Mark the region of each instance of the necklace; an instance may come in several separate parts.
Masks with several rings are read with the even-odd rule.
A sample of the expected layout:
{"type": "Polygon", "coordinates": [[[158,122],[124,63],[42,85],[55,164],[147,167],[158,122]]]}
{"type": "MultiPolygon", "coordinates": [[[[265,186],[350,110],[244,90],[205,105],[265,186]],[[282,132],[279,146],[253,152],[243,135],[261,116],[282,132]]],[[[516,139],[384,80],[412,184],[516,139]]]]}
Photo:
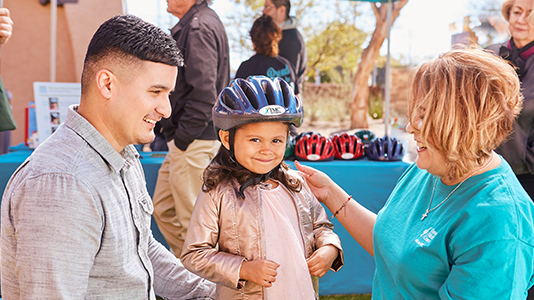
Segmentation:
{"type": "Polygon", "coordinates": [[[484,167],[474,172],[468,176],[455,187],[443,201],[436,206],[434,208],[430,209],[432,203],[436,185],[437,185],[438,178],[437,177],[434,183],[432,194],[428,207],[425,212],[422,216],[421,220],[424,220],[428,215],[428,213],[433,211],[439,207],[448,200],[451,195],[469,178],[485,169],[490,165],[493,160],[494,157],[493,152],[491,158],[489,161],[484,167]]]}

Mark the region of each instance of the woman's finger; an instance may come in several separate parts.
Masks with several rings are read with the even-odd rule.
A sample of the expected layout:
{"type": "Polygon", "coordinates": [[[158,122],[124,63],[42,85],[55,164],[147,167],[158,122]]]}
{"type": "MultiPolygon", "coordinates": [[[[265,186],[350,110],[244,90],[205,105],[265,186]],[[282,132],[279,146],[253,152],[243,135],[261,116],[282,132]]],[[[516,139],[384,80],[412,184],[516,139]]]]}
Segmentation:
{"type": "Polygon", "coordinates": [[[303,165],[299,162],[295,160],[294,162],[297,169],[298,170],[306,174],[307,175],[313,175],[316,170],[308,166],[303,165]]]}

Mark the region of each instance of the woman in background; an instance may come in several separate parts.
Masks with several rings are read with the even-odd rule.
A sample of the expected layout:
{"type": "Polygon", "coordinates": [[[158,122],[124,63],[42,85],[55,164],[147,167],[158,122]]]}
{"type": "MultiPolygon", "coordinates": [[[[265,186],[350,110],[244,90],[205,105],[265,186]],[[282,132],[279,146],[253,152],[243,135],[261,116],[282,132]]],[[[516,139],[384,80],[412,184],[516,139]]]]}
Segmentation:
{"type": "MultiPolygon", "coordinates": [[[[533,12],[534,0],[505,0],[502,7],[502,13],[504,17],[509,23],[509,31],[512,38],[502,45],[494,45],[487,47],[505,59],[513,63],[519,76],[521,83],[521,90],[524,97],[523,104],[523,109],[514,124],[512,134],[510,139],[499,146],[496,152],[502,155],[508,161],[519,181],[528,193],[530,198],[534,200],[534,67],[534,19],[533,12]]],[[[534,300],[534,294],[528,298],[534,300]]]]}
{"type": "Polygon", "coordinates": [[[288,60],[278,55],[279,51],[278,44],[282,37],[282,32],[280,28],[270,16],[264,15],[255,21],[250,31],[250,35],[253,45],[254,51],[257,53],[247,60],[241,63],[236,73],[235,78],[241,78],[245,79],[250,76],[257,75],[263,75],[272,78],[279,77],[285,80],[293,89],[296,96],[300,93],[296,84],[296,78],[295,73],[288,60]]]}

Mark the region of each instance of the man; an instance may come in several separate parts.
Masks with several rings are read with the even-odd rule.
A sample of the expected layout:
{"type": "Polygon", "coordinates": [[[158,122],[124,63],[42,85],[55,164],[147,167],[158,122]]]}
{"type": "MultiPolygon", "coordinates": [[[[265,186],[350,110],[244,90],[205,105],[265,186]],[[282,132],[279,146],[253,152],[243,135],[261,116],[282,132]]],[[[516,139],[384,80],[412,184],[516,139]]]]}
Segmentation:
{"type": "Polygon", "coordinates": [[[10,17],[10,11],[6,8],[4,8],[0,7],[0,44],[3,44],[9,40],[12,34],[13,28],[13,22],[11,18],[10,17]]]}
{"type": "Polygon", "coordinates": [[[176,256],[180,256],[195,201],[202,186],[202,173],[220,146],[214,130],[211,115],[211,110],[220,92],[229,82],[229,53],[227,37],[224,27],[216,13],[208,6],[212,0],[168,0],[167,11],[180,19],[170,32],[184,55],[185,65],[179,69],[175,90],[170,97],[173,110],[171,117],[162,121],[163,132],[168,145],[169,151],[159,171],[154,196],[154,215],[160,230],[176,256]]]}
{"type": "MultiPolygon", "coordinates": [[[[15,128],[15,125],[10,106],[11,95],[8,90],[5,89],[1,77],[0,79],[0,155],[8,153],[11,142],[11,130],[15,128]]],[[[10,11],[6,8],[0,7],[0,46],[10,39],[13,29],[13,22],[10,16],[10,11]]]]}
{"type": "Polygon", "coordinates": [[[289,17],[291,5],[289,0],[265,0],[263,11],[263,14],[271,16],[275,22],[277,22],[282,30],[282,38],[279,44],[279,55],[287,59],[293,67],[297,77],[298,90],[301,95],[304,81],[304,76],[307,64],[306,47],[302,36],[296,27],[297,25],[297,19],[294,17],[289,17]]]}
{"type": "Polygon", "coordinates": [[[212,291],[214,285],[185,270],[179,261],[153,238],[150,228],[150,220],[153,209],[146,186],[139,155],[132,144],[150,143],[154,138],[153,127],[160,118],[169,116],[171,111],[168,97],[174,86],[178,67],[183,64],[179,51],[171,37],[155,26],[129,15],[118,15],[102,24],[93,37],[88,47],[82,75],[82,93],[79,106],[71,106],[64,123],[43,143],[33,153],[13,175],[5,190],[1,214],[1,254],[2,296],[6,299],[155,299],[156,294],[169,299],[207,299],[212,291]]]}

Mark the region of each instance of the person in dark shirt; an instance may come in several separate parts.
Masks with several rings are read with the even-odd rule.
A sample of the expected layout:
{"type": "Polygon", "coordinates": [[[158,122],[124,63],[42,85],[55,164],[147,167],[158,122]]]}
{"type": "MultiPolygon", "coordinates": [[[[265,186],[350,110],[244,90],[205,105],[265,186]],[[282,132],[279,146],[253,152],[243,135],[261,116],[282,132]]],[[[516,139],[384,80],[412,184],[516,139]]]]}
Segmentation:
{"type": "Polygon", "coordinates": [[[294,70],[289,61],[279,55],[279,42],[282,37],[282,33],[280,28],[270,16],[264,15],[255,21],[250,31],[250,35],[256,54],[249,59],[241,63],[236,73],[236,78],[246,78],[253,75],[264,75],[270,78],[278,77],[283,79],[293,87],[295,94],[299,94],[300,91],[296,82],[296,78],[294,70]]]}
{"type": "Polygon", "coordinates": [[[303,84],[307,65],[307,58],[305,42],[301,34],[296,28],[298,21],[295,17],[290,17],[290,11],[291,7],[290,0],[265,0],[263,11],[263,14],[271,16],[275,22],[279,25],[282,30],[282,38],[279,43],[279,55],[287,59],[294,68],[299,89],[301,92],[303,84]]]}

